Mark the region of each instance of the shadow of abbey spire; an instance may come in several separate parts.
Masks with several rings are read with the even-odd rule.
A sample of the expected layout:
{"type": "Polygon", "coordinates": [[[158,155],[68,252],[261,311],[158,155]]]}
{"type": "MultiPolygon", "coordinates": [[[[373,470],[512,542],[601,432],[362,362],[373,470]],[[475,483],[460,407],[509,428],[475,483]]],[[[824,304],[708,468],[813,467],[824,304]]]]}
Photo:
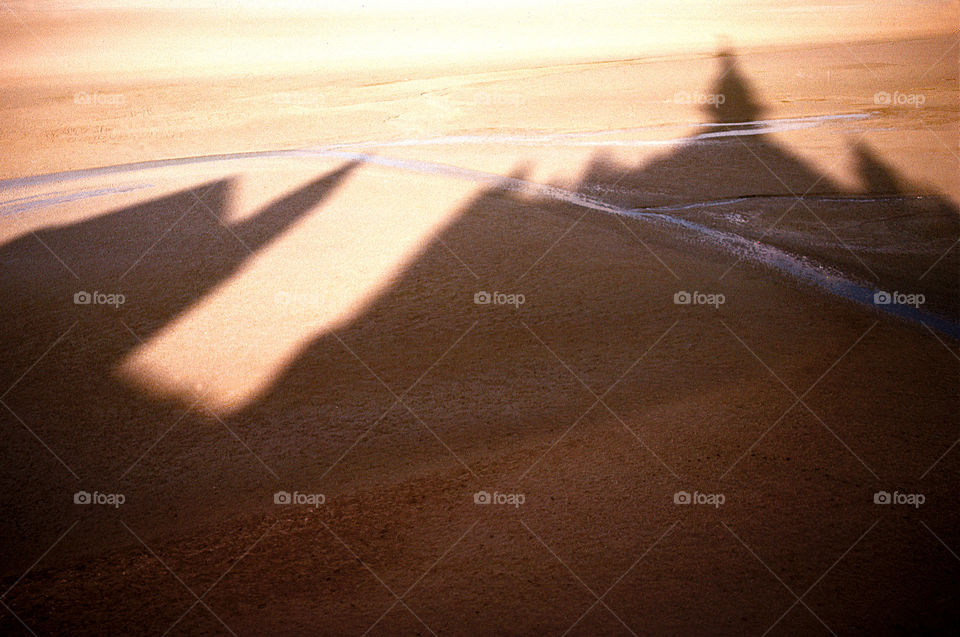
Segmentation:
{"type": "Polygon", "coordinates": [[[834,194],[842,192],[840,185],[809,162],[772,139],[763,124],[757,120],[764,110],[740,68],[734,53],[726,48],[717,57],[717,76],[713,83],[711,96],[721,98],[703,107],[702,112],[707,119],[689,140],[639,166],[620,165],[602,154],[597,156],[585,170],[579,188],[583,193],[612,196],[612,203],[630,209],[713,202],[742,197],[784,197],[803,194],[810,195],[834,194]]]}
{"type": "Polygon", "coordinates": [[[729,48],[724,48],[717,53],[718,67],[717,76],[711,86],[711,96],[723,96],[717,105],[704,106],[703,111],[707,118],[713,120],[716,126],[707,127],[716,130],[737,130],[743,126],[756,127],[758,120],[762,119],[765,110],[755,96],[755,91],[744,74],[740,71],[735,52],[729,48]]]}
{"type": "Polygon", "coordinates": [[[631,210],[653,209],[711,228],[770,245],[800,257],[811,257],[876,289],[908,291],[925,295],[929,308],[956,321],[960,318],[960,282],[956,276],[960,263],[952,245],[960,235],[960,210],[943,195],[912,185],[863,141],[851,148],[862,189],[848,190],[817,166],[773,139],[773,127],[759,120],[765,110],[731,50],[723,48],[717,56],[717,76],[710,89],[724,98],[702,110],[708,119],[688,141],[639,167],[623,166],[602,155],[594,158],[578,187],[581,192],[600,197],[631,210]]]}

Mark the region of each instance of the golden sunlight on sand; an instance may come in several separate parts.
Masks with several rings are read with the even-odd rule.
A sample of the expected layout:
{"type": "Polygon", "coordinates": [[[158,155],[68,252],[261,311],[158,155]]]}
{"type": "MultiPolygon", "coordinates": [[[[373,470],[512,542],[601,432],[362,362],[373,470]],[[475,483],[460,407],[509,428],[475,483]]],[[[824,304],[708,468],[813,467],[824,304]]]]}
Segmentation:
{"type": "MultiPolygon", "coordinates": [[[[384,292],[478,190],[477,186],[440,177],[406,176],[373,167],[346,178],[336,197],[320,210],[305,209],[306,217],[256,255],[230,280],[214,289],[202,302],[180,316],[147,343],[133,350],[120,366],[121,377],[162,397],[177,399],[188,405],[197,401],[223,416],[246,407],[319,335],[337,329],[364,310],[365,306],[384,292]]],[[[332,164],[317,161],[316,171],[336,169],[332,164]]]]}

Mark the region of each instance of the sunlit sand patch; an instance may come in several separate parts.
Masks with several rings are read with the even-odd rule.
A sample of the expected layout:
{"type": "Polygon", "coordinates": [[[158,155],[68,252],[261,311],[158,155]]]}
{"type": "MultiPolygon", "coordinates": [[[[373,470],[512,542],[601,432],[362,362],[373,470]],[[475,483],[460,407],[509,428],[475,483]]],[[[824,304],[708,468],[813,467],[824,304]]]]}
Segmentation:
{"type": "Polygon", "coordinates": [[[219,414],[229,414],[251,403],[319,334],[336,329],[382,293],[461,207],[476,194],[478,185],[449,179],[418,176],[414,185],[407,176],[376,168],[367,168],[354,175],[326,201],[260,253],[254,255],[241,271],[131,354],[120,366],[119,376],[153,394],[192,403],[199,394],[205,408],[219,414]]]}

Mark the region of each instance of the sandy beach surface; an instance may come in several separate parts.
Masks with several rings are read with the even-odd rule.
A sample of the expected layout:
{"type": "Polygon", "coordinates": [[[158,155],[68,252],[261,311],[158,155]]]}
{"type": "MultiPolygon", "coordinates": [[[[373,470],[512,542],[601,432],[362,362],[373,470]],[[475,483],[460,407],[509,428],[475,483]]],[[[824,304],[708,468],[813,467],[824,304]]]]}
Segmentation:
{"type": "MultiPolygon", "coordinates": [[[[359,52],[326,69],[283,62],[286,71],[203,66],[188,46],[170,54],[185,70],[129,65],[107,74],[96,50],[65,58],[44,48],[99,39],[110,19],[28,11],[17,2],[1,27],[12,43],[0,82],[0,258],[4,333],[0,382],[3,634],[317,635],[946,634],[959,620],[960,215],[957,5],[949,2],[877,15],[869,26],[854,9],[822,8],[846,29],[834,38],[806,8],[773,22],[729,12],[673,48],[656,41],[627,56],[627,35],[548,57],[534,47],[472,67],[437,61],[428,46],[409,68],[367,63],[359,52]]],[[[164,30],[140,54],[162,59],[164,30]]],[[[180,34],[206,24],[181,18],[166,25],[180,34]]],[[[346,33],[368,34],[370,24],[344,19],[346,33]]],[[[237,38],[251,27],[238,21],[224,27],[237,38]]],[[[710,2],[686,11],[708,21],[710,2]]]]}

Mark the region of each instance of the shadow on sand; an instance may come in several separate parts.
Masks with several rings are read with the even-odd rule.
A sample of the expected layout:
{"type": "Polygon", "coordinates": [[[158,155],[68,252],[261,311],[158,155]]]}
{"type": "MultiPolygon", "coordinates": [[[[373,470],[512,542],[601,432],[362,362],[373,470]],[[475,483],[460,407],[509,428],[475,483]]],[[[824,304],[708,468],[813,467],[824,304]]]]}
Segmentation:
{"type": "MultiPolygon", "coordinates": [[[[268,514],[271,492],[283,488],[341,493],[440,466],[460,474],[469,489],[496,482],[546,481],[564,472],[551,445],[575,424],[635,456],[637,479],[673,489],[683,479],[720,475],[792,401],[762,367],[769,366],[800,392],[828,368],[875,319],[858,307],[770,283],[764,273],[654,227],[492,187],[465,206],[390,286],[343,327],[310,343],[255,403],[219,422],[200,405],[158,401],[117,380],[116,366],[137,346],[197,303],[305,214],[316,214],[358,166],[352,162],[314,180],[243,222],[223,227],[230,181],[219,181],[77,224],[25,235],[0,248],[4,271],[0,305],[7,334],[0,385],[4,386],[2,486],[5,588],[76,519],[83,521],[63,544],[98,556],[122,546],[142,549],[119,523],[121,517],[151,544],[189,535],[204,525],[268,514]],[[69,498],[76,489],[125,492],[129,503],[114,517],[78,511],[69,498]],[[122,290],[131,301],[120,309],[75,306],[69,301],[79,285],[69,268],[91,289],[122,290]],[[722,290],[729,301],[719,308],[677,307],[672,296],[681,289],[722,290]],[[475,304],[479,291],[524,294],[522,307],[475,304]],[[496,463],[519,442],[531,451],[504,466],[496,463]],[[762,366],[736,339],[741,336],[764,362],[762,366]],[[703,439],[719,442],[706,451],[703,439]]],[[[930,266],[959,234],[957,210],[943,197],[920,194],[863,144],[855,148],[864,190],[852,193],[762,132],[762,109],[731,53],[723,52],[714,91],[725,96],[698,138],[641,167],[626,167],[600,156],[587,166],[578,190],[632,210],[677,207],[672,214],[816,259],[879,286],[926,293],[938,310],[957,317],[957,251],[930,266]]],[[[917,436],[928,451],[955,434],[955,386],[940,366],[912,368],[908,381],[935,395],[913,399],[902,394],[903,370],[880,372],[926,341],[923,332],[894,325],[902,341],[850,365],[844,375],[867,384],[823,383],[852,402],[824,400],[816,408],[872,466],[894,461],[904,436],[917,436]],[[923,432],[910,430],[922,411],[923,432]]],[[[123,629],[106,602],[79,613],[46,615],[36,589],[24,580],[7,599],[30,623],[49,630],[123,629]]],[[[875,487],[871,474],[827,434],[808,444],[846,467],[844,477],[875,487]]],[[[70,582],[57,584],[56,556],[33,572],[55,599],[63,586],[95,591],[99,578],[72,567],[70,582]]],[[[620,506],[587,488],[583,496],[615,507],[599,514],[634,529],[648,509],[620,506]]],[[[796,524],[789,542],[825,521],[779,512],[796,524]]],[[[869,567],[870,575],[884,578],[896,561],[869,567]]],[[[789,486],[792,474],[771,469],[770,479],[789,486]]],[[[932,591],[949,585],[932,575],[923,585],[932,591]]],[[[310,596],[309,586],[286,594],[292,601],[310,596]]],[[[395,549],[386,539],[378,545],[387,556],[395,549]]],[[[721,600],[723,585],[703,595],[721,600]]],[[[801,426],[822,433],[809,416],[801,426]]],[[[167,617],[147,619],[161,629],[167,617]]]]}

